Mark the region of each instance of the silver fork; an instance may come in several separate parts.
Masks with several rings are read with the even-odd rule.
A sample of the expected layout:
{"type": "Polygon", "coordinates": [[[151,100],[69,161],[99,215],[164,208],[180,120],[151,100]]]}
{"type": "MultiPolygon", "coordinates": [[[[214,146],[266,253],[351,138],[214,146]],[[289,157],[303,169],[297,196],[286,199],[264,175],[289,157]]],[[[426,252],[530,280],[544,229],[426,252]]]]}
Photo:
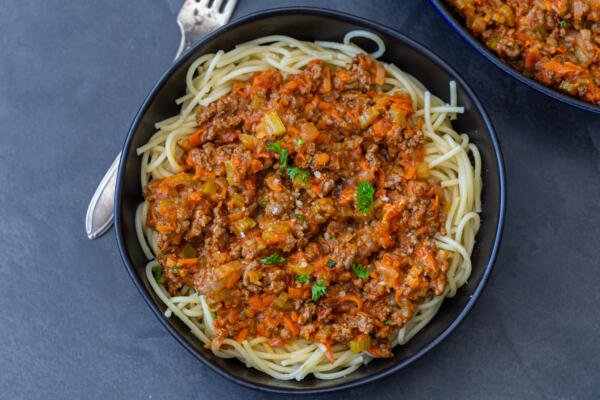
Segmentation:
{"type": "MultiPolygon", "coordinates": [[[[177,23],[181,31],[181,41],[175,57],[175,61],[185,51],[204,36],[222,26],[228,23],[238,0],[185,0],[177,16],[177,23]]],[[[89,239],[96,239],[109,230],[113,223],[114,209],[114,200],[117,174],[121,153],[119,153],[105,174],[98,186],[88,206],[85,221],[86,232],[89,239]]]]}

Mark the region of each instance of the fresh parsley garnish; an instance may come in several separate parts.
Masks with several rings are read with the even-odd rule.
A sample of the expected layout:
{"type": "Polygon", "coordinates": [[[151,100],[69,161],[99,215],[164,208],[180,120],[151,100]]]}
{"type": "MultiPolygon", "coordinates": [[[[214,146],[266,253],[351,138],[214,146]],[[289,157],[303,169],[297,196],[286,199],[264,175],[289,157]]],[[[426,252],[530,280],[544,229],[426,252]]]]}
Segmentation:
{"type": "Polygon", "coordinates": [[[295,139],[294,141],[297,146],[300,146],[304,144],[305,142],[305,140],[300,138],[299,139],[295,139]]]}
{"type": "Polygon", "coordinates": [[[326,290],[326,286],[323,279],[319,278],[312,286],[311,288],[312,296],[312,300],[315,301],[324,296],[325,296],[326,290]]]}
{"type": "Polygon", "coordinates": [[[173,270],[180,270],[181,268],[181,266],[179,265],[173,265],[175,266],[171,266],[170,269],[173,270]]]}
{"type": "Polygon", "coordinates": [[[267,146],[266,149],[275,152],[279,154],[280,168],[281,171],[285,170],[287,166],[288,155],[288,151],[280,146],[280,141],[278,140],[273,143],[267,146]]]}
{"type": "Polygon", "coordinates": [[[352,270],[356,276],[362,279],[366,279],[370,277],[370,273],[366,267],[359,263],[360,264],[353,264],[352,266],[352,270]]]}
{"type": "Polygon", "coordinates": [[[372,186],[370,182],[366,181],[360,183],[357,187],[356,199],[358,207],[362,212],[366,214],[372,206],[373,202],[373,198],[375,191],[374,187],[372,186]]]}
{"type": "Polygon", "coordinates": [[[152,271],[155,279],[158,284],[164,284],[162,270],[159,266],[158,268],[154,268],[152,271]]]}
{"type": "Polygon", "coordinates": [[[214,311],[212,311],[211,314],[213,318],[217,318],[217,313],[214,311]]]}
{"type": "Polygon", "coordinates": [[[330,259],[327,261],[327,265],[331,268],[335,267],[337,264],[336,260],[330,259]]]}
{"type": "Polygon", "coordinates": [[[306,216],[305,216],[301,214],[295,214],[295,218],[299,220],[306,220],[306,216]]]}
{"type": "Polygon", "coordinates": [[[310,175],[309,171],[303,170],[297,167],[287,167],[286,171],[290,178],[293,180],[298,176],[298,178],[305,182],[307,181],[310,175]]]}
{"type": "Polygon", "coordinates": [[[386,319],[383,323],[385,324],[383,325],[389,326],[393,323],[392,322],[390,319],[386,319]]]}
{"type": "Polygon", "coordinates": [[[303,274],[301,275],[297,275],[295,279],[299,282],[304,284],[309,282],[310,280],[310,276],[307,274],[303,274]]]}
{"type": "Polygon", "coordinates": [[[567,24],[568,23],[566,19],[565,21],[564,19],[560,21],[559,26],[561,27],[565,27],[567,24]]]}
{"type": "Polygon", "coordinates": [[[260,262],[264,264],[280,264],[285,263],[286,259],[278,254],[279,253],[275,253],[270,256],[265,258],[260,258],[260,262]]]}
{"type": "Polygon", "coordinates": [[[263,206],[266,206],[268,202],[268,199],[266,198],[264,198],[260,200],[260,204],[263,206]]]}

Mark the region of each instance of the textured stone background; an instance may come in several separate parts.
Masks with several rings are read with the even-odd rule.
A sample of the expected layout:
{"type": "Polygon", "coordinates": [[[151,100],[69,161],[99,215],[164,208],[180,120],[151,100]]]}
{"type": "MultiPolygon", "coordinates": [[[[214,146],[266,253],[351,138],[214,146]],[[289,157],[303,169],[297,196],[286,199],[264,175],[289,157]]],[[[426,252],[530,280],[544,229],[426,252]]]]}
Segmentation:
{"type": "MultiPolygon", "coordinates": [[[[78,398],[94,399],[195,398],[217,399],[277,397],[242,388],[215,374],[185,351],[164,329],[144,303],[120,262],[113,232],[94,242],[86,240],[83,221],[87,203],[99,180],[119,150],[133,116],[149,90],[170,64],[180,39],[175,20],[179,0],[80,1],[0,1],[0,333],[0,397],[35,399],[78,398]]],[[[390,25],[429,47],[456,68],[478,93],[497,129],[505,156],[508,184],[508,208],[504,239],[496,266],[486,290],[468,318],[446,341],[407,369],[373,384],[325,398],[419,399],[596,398],[600,392],[600,269],[598,253],[600,237],[600,117],[558,103],[510,78],[461,40],[426,1],[241,0],[234,17],[270,7],[289,5],[310,5],[342,10],[390,25]]]]}

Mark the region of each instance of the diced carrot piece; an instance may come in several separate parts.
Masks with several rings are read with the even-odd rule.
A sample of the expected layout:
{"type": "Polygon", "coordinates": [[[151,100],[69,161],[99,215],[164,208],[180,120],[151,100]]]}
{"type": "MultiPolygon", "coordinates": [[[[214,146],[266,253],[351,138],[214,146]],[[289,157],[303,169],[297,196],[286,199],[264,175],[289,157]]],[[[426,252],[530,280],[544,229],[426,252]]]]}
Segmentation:
{"type": "Polygon", "coordinates": [[[243,328],[236,336],[235,338],[236,342],[240,343],[246,338],[248,334],[248,330],[247,328],[243,328]]]}
{"type": "Polygon", "coordinates": [[[330,363],[333,364],[335,361],[334,355],[330,344],[328,341],[324,343],[324,344],[326,348],[326,356],[330,363]]]}
{"type": "Polygon", "coordinates": [[[188,138],[189,144],[193,147],[197,147],[203,144],[203,135],[204,133],[207,129],[207,127],[202,127],[197,130],[189,137],[188,138]]]}
{"type": "Polygon", "coordinates": [[[289,316],[285,315],[284,316],[283,318],[284,326],[292,333],[293,337],[297,337],[299,333],[299,329],[298,327],[292,320],[289,316]]]}
{"type": "Polygon", "coordinates": [[[241,277],[240,273],[234,272],[228,276],[226,283],[226,288],[231,289],[235,284],[241,277]]]}
{"type": "Polygon", "coordinates": [[[193,265],[198,263],[198,258],[180,258],[177,260],[177,264],[182,265],[193,265]]]}
{"type": "Polygon", "coordinates": [[[330,156],[326,153],[319,153],[315,156],[314,161],[316,165],[316,166],[321,167],[325,166],[329,161],[330,160],[330,156]]]}

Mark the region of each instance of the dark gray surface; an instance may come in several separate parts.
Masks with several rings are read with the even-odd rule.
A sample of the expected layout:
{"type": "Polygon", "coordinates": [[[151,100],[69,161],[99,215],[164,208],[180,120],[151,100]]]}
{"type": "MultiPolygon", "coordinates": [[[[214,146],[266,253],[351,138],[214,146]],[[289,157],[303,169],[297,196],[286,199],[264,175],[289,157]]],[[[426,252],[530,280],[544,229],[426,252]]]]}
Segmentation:
{"type": "MultiPolygon", "coordinates": [[[[180,4],[178,0],[84,1],[39,1],[27,2],[0,1],[0,204],[0,398],[52,399],[57,398],[188,398],[270,398],[276,396],[243,389],[212,372],[179,346],[147,308],[122,266],[112,232],[93,243],[85,238],[83,219],[88,199],[120,147],[137,107],[171,61],[180,39],[174,17],[180,4]]],[[[600,269],[598,251],[600,236],[600,117],[556,103],[510,78],[461,41],[426,1],[241,1],[234,16],[274,6],[307,4],[343,10],[390,25],[429,47],[456,68],[478,93],[494,122],[504,151],[508,183],[508,210],[503,245],[492,277],[478,304],[463,324],[441,345],[407,369],[379,382],[327,398],[419,399],[598,398],[600,391],[600,269]]]]}

